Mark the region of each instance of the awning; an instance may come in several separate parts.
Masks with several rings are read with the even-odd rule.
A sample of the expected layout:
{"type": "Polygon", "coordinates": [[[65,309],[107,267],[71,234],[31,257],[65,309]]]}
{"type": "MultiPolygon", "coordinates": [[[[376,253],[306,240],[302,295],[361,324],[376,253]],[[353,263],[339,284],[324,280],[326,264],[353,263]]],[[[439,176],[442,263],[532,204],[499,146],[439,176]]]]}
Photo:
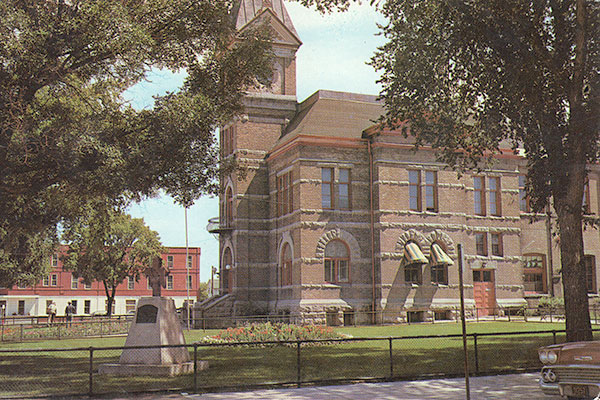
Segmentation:
{"type": "Polygon", "coordinates": [[[407,264],[419,263],[423,264],[427,264],[428,262],[427,258],[424,256],[419,247],[416,243],[411,242],[405,245],[404,258],[407,264]]]}
{"type": "Polygon", "coordinates": [[[431,257],[432,265],[453,265],[454,263],[452,260],[443,250],[436,242],[431,247],[431,257]]]}

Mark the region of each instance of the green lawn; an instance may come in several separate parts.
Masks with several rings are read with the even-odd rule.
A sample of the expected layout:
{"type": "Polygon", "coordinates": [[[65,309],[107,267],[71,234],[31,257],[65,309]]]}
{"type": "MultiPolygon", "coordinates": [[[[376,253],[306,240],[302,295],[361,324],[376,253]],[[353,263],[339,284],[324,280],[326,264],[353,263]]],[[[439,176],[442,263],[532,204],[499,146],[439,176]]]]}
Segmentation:
{"type": "MultiPolygon", "coordinates": [[[[11,395],[25,397],[43,394],[63,394],[88,393],[89,350],[25,353],[18,349],[58,349],[123,346],[125,337],[111,338],[73,339],[1,344],[0,349],[15,349],[14,353],[0,353],[0,397],[11,395]]],[[[209,361],[210,368],[200,373],[197,380],[200,388],[287,382],[295,382],[297,377],[297,349],[289,346],[247,347],[199,347],[199,359],[209,361]]],[[[302,347],[301,352],[301,380],[306,381],[326,379],[351,379],[369,377],[390,377],[389,340],[370,340],[331,345],[302,347]]],[[[451,338],[399,339],[393,341],[393,374],[395,378],[444,373],[458,374],[463,372],[462,337],[451,338]]],[[[553,342],[552,332],[543,334],[510,336],[478,337],[478,362],[480,371],[499,371],[539,367],[536,348],[553,342]]],[[[94,375],[94,393],[177,388],[189,390],[193,387],[193,375],[170,378],[141,377],[131,378],[94,375]]],[[[461,325],[456,323],[438,323],[434,324],[337,328],[341,332],[357,338],[394,337],[461,334],[461,325]]],[[[468,333],[512,332],[564,330],[564,324],[510,322],[482,322],[467,324],[468,333]]],[[[101,363],[116,363],[122,350],[94,350],[92,367],[95,372],[101,363]]],[[[192,343],[217,331],[185,331],[186,343],[192,343]]],[[[471,371],[475,368],[473,340],[469,339],[471,371]]],[[[564,340],[564,334],[556,336],[559,342],[564,340]]]]}

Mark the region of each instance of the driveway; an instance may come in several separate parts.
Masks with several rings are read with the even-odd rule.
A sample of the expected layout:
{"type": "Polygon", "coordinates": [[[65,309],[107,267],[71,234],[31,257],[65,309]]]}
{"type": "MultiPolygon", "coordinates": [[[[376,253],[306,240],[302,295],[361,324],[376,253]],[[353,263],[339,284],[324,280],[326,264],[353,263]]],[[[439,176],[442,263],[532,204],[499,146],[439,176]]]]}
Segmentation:
{"type": "MultiPolygon", "coordinates": [[[[176,399],[211,400],[254,400],[258,399],[271,400],[411,400],[435,399],[444,400],[465,400],[465,385],[464,378],[454,379],[438,379],[402,382],[365,383],[346,385],[310,387],[283,389],[269,389],[246,392],[212,393],[202,394],[190,394],[144,395],[128,397],[117,397],[112,399],[129,399],[134,398],[139,400],[176,399]]],[[[471,400],[560,400],[560,396],[546,396],[540,390],[537,383],[539,374],[535,373],[479,377],[470,378],[471,400]]]]}

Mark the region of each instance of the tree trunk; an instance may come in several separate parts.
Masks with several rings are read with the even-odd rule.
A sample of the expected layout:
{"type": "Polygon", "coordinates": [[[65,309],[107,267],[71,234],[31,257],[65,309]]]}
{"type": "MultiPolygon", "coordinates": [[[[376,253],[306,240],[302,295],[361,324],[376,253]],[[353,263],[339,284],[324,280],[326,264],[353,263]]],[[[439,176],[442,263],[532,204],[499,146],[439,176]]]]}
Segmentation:
{"type": "Polygon", "coordinates": [[[586,270],[585,268],[581,211],[577,211],[577,207],[581,210],[581,201],[575,205],[567,204],[570,196],[554,201],[555,209],[557,213],[560,236],[560,245],[565,312],[567,341],[579,341],[592,340],[592,332],[589,311],[586,270]]]}
{"type": "Polygon", "coordinates": [[[107,308],[106,312],[108,317],[112,317],[112,306],[116,292],[116,286],[113,286],[109,288],[109,286],[106,281],[102,282],[104,283],[105,292],[107,299],[107,308]]]}

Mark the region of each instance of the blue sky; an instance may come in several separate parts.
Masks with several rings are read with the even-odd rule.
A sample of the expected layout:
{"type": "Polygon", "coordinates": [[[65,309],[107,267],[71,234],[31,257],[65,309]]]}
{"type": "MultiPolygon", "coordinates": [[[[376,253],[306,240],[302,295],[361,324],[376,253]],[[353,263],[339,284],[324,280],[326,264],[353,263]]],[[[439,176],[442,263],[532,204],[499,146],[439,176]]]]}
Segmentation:
{"type": "MultiPolygon", "coordinates": [[[[378,31],[376,23],[383,23],[383,18],[367,5],[353,5],[347,12],[322,15],[314,10],[303,7],[297,3],[286,1],[286,7],[303,44],[297,54],[297,85],[298,101],[303,100],[319,89],[324,89],[369,94],[379,94],[380,88],[376,83],[378,75],[371,66],[366,65],[376,48],[384,43],[384,39],[376,35],[378,31]]],[[[129,211],[132,216],[143,219],[150,228],[158,232],[164,246],[185,246],[185,226],[184,209],[176,204],[167,196],[160,196],[131,206],[129,211]]],[[[202,197],[188,211],[188,237],[189,247],[201,247],[201,281],[209,280],[211,266],[218,266],[218,240],[205,230],[209,218],[218,216],[218,202],[216,198],[202,197]]],[[[170,91],[176,91],[181,85],[185,77],[185,71],[174,72],[163,70],[157,70],[148,75],[148,80],[137,85],[127,92],[127,98],[135,108],[148,108],[152,106],[152,96],[170,91]]]]}

